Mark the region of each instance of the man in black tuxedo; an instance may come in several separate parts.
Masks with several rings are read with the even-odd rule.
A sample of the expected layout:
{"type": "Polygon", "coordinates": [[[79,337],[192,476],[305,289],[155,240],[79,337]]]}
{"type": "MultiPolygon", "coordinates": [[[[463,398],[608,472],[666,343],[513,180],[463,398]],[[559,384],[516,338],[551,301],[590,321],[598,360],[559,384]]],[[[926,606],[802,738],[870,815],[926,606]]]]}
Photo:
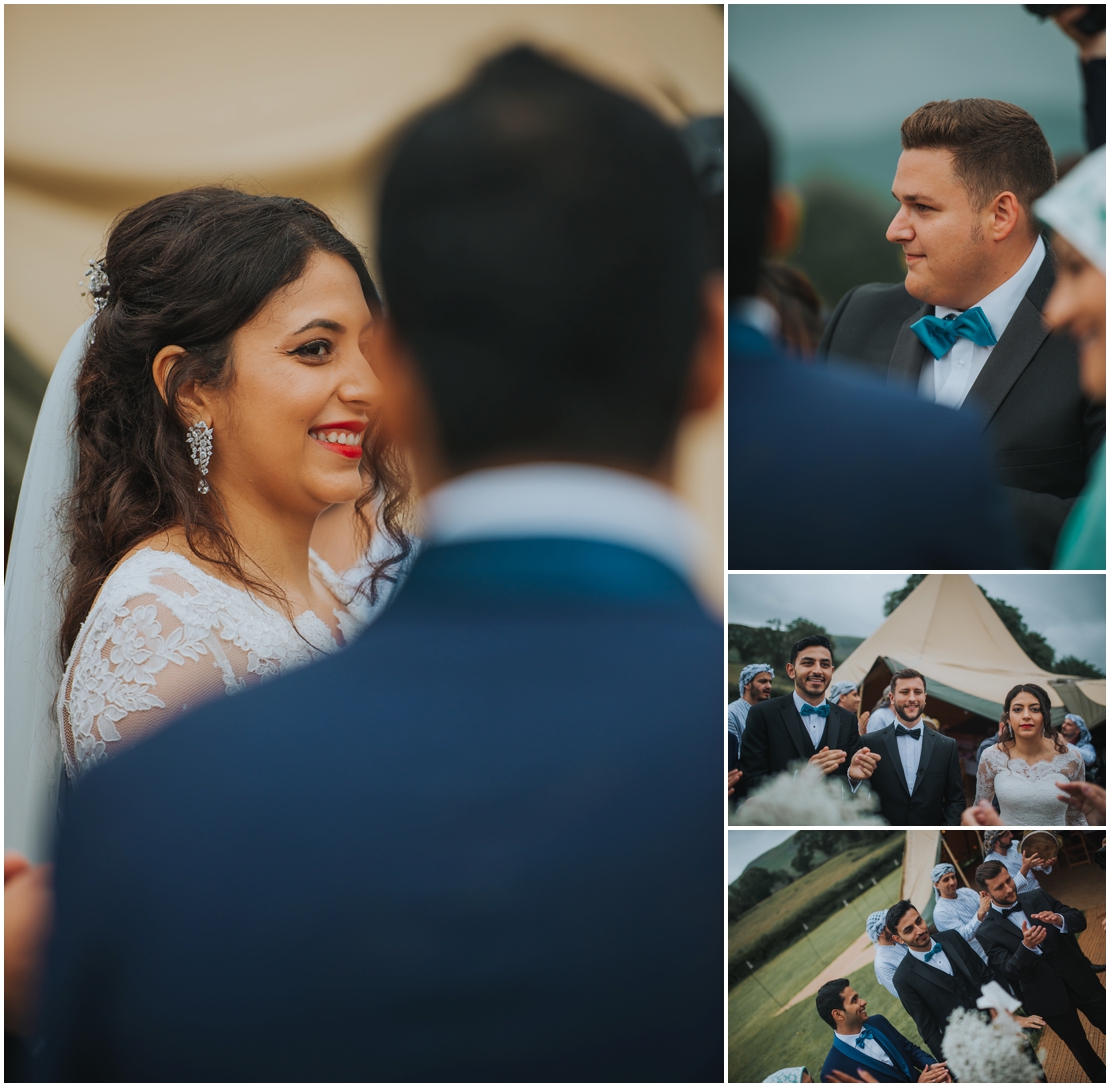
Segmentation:
{"type": "MultiPolygon", "coordinates": [[[[957,930],[947,930],[930,936],[927,924],[918,911],[909,901],[903,900],[888,909],[886,925],[897,943],[904,945],[908,952],[894,973],[894,984],[903,1005],[914,1021],[922,1038],[931,1052],[943,1055],[943,1039],[950,1016],[956,1008],[975,1009],[984,984],[994,979],[994,974],[957,930]]],[[[1038,1017],[1017,1017],[1023,1027],[1044,1027],[1044,1022],[1038,1017]]]]}
{"type": "Polygon", "coordinates": [[[862,745],[855,716],[827,701],[825,694],[833,673],[831,643],[823,635],[810,635],[792,645],[787,671],[796,686],[791,694],[767,700],[751,706],[740,750],[739,767],[742,774],[740,783],[746,791],[752,791],[774,774],[787,770],[802,759],[818,767],[826,774],[846,775],[857,783],[871,774],[877,757],[862,745]]]}
{"type": "Polygon", "coordinates": [[[922,399],[978,413],[1001,481],[1008,488],[1030,556],[1039,566],[1050,566],[1058,531],[1086,479],[1088,462],[1104,438],[1104,408],[1087,400],[1079,389],[1076,349],[1069,337],[1049,335],[1040,313],[1054,281],[1053,264],[1031,212],[1031,203],[1055,183],[1055,166],[1049,146],[1033,118],[1015,105],[986,99],[928,102],[902,123],[902,148],[892,191],[900,206],[887,232],[887,240],[904,248],[907,270],[904,284],[870,284],[854,288],[840,301],[827,326],[818,354],[856,360],[896,381],[910,384],[922,399]]]}
{"type": "Polygon", "coordinates": [[[891,704],[896,720],[889,726],[866,734],[873,755],[882,756],[870,778],[870,787],[879,797],[882,816],[892,825],[958,825],[966,805],[957,745],[953,739],[924,726],[922,715],[926,701],[926,679],[914,669],[903,669],[893,674],[891,681],[891,704]]]}
{"type": "Polygon", "coordinates": [[[1075,938],[1086,928],[1086,918],[1077,910],[1062,904],[1041,888],[1018,893],[1008,869],[999,861],[986,861],[976,869],[976,883],[991,896],[992,906],[976,935],[993,968],[1016,985],[1026,1010],[1042,1017],[1068,1047],[1092,1082],[1105,1082],[1105,1064],[1090,1045],[1076,1011],[1081,1011],[1091,1024],[1105,1034],[1105,990],[1075,938]]]}

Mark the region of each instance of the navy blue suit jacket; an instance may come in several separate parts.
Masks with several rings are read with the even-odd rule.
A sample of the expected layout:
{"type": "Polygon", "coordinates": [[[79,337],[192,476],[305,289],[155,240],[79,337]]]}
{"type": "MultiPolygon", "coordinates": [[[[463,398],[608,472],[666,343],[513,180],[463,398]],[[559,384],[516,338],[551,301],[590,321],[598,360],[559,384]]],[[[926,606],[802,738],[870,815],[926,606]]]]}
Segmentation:
{"type": "Polygon", "coordinates": [[[730,569],[919,569],[1016,568],[1025,565],[1002,492],[994,483],[980,424],[967,412],[958,412],[920,400],[911,392],[853,372],[797,362],[780,355],[767,340],[735,321],[729,331],[729,520],[728,565],[730,569]]]}
{"type": "Polygon", "coordinates": [[[45,994],[43,1078],[129,1080],[722,1080],[721,979],[722,932],[719,706],[721,632],[675,573],[647,555],[615,545],[576,540],[524,540],[429,546],[382,617],[346,650],[304,670],[200,710],[92,772],[67,807],[57,858],[57,913],[45,994]]]}
{"type": "Polygon", "coordinates": [[[895,1067],[889,1067],[882,1062],[868,1057],[862,1051],[850,1058],[834,1045],[830,1050],[822,1069],[820,1078],[824,1082],[830,1082],[827,1077],[831,1071],[841,1071],[859,1080],[858,1069],[864,1068],[880,1082],[915,1082],[918,1076],[913,1070],[922,1071],[927,1065],[939,1063],[937,1059],[917,1047],[902,1035],[882,1015],[868,1016],[867,1023],[875,1034],[875,1039],[892,1057],[895,1067]],[[899,1057],[913,1073],[908,1077],[901,1071],[899,1057]]]}

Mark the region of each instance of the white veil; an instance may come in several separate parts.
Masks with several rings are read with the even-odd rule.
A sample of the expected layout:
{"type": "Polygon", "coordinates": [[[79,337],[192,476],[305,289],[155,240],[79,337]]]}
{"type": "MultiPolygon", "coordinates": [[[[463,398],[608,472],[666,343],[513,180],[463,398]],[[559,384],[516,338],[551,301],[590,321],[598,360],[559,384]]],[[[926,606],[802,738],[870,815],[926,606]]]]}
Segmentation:
{"type": "Polygon", "coordinates": [[[58,521],[59,506],[75,480],[76,456],[71,429],[76,413],[76,378],[92,323],[91,316],[71,337],[57,362],[39,411],[17,507],[6,574],[4,597],[5,671],[4,762],[4,848],[19,850],[35,862],[46,860],[51,854],[62,762],[59,736],[53,709],[63,673],[57,646],[62,610],[56,582],[67,561],[58,521]]]}

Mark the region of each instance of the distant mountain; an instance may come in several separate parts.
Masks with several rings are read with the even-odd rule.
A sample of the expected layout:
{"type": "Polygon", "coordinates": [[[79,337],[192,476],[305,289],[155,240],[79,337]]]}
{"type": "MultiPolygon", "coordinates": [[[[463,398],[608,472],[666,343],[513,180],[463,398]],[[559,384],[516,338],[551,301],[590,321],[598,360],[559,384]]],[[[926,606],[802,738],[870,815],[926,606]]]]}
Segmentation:
{"type": "Polygon", "coordinates": [[[769,871],[777,871],[786,870],[791,879],[797,878],[798,873],[790,867],[797,850],[796,835],[792,835],[789,839],[775,846],[749,863],[748,867],[756,866],[769,871]]]}

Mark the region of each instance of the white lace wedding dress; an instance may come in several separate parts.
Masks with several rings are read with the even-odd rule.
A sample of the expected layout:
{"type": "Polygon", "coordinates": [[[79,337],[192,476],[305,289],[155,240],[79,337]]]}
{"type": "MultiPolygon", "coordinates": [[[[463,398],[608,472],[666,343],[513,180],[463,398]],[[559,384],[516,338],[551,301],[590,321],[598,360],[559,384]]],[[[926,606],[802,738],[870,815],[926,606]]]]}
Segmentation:
{"type": "MultiPolygon", "coordinates": [[[[55,709],[67,773],[72,780],[108,756],[110,748],[137,741],[186,711],[214,697],[234,693],[335,651],[339,646],[328,625],[312,611],[302,612],[292,624],[281,612],[247,592],[211,576],[180,555],[147,548],[122,561],[107,578],[80,631],[66,666],[55,709]]],[[[385,600],[372,605],[311,551],[313,569],[338,601],[334,613],[344,643],[355,637],[385,600]]]]}
{"type": "Polygon", "coordinates": [[[1010,755],[995,745],[985,751],[980,761],[977,774],[976,802],[984,799],[989,802],[997,795],[1003,824],[1010,827],[1088,826],[1085,816],[1067,807],[1066,803],[1058,800],[1057,783],[1083,781],[1085,776],[1082,756],[1073,746],[1049,760],[1035,762],[1031,765],[1018,756],[1010,755]]]}

